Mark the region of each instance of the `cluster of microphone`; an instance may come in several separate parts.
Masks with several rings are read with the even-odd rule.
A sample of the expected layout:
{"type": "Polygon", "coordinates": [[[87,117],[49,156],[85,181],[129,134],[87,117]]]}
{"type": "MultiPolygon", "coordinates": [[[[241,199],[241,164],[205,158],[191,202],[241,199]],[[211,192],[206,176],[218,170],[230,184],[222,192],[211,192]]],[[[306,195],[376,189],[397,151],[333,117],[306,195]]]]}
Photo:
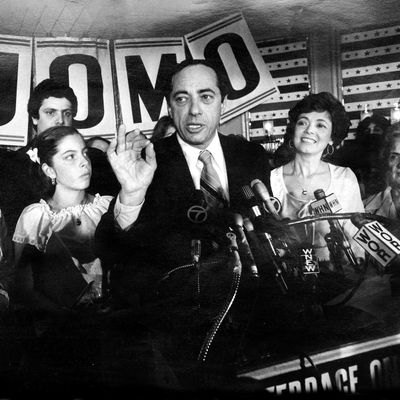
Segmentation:
{"type": "Polygon", "coordinates": [[[241,210],[243,215],[237,214],[236,220],[242,222],[235,227],[240,226],[241,236],[239,242],[244,242],[248,253],[253,249],[253,254],[250,270],[251,275],[256,278],[260,276],[258,265],[267,265],[272,266],[272,270],[276,280],[283,293],[287,293],[288,287],[285,277],[287,266],[280,256],[271,234],[274,230],[274,226],[280,228],[273,222],[281,220],[277,207],[274,206],[274,198],[270,195],[268,190],[262,181],[255,179],[250,184],[242,187],[242,194],[246,204],[246,210],[241,210]]]}
{"type": "MultiPolygon", "coordinates": [[[[272,196],[264,183],[258,179],[254,179],[247,185],[241,186],[242,202],[243,206],[239,209],[224,210],[224,219],[230,232],[235,235],[235,246],[231,246],[235,254],[235,263],[240,264],[251,278],[258,279],[264,275],[269,275],[273,274],[280,288],[284,294],[288,293],[289,285],[294,275],[306,280],[310,275],[314,281],[320,273],[319,261],[316,255],[313,241],[307,235],[300,237],[293,228],[296,223],[303,224],[308,222],[327,221],[331,230],[324,236],[334,266],[341,273],[344,254],[351,266],[358,270],[362,260],[357,259],[339,219],[349,219],[359,230],[353,237],[356,242],[381,265],[384,272],[389,271],[395,262],[400,259],[400,241],[374,217],[367,219],[370,214],[362,213],[339,214],[342,209],[338,200],[334,194],[325,195],[324,191],[320,189],[314,192],[315,200],[309,204],[310,217],[293,220],[282,218],[280,213],[282,206],[278,199],[272,196]]],[[[193,254],[194,261],[198,264],[200,256],[200,243],[197,242],[193,254]]]]}

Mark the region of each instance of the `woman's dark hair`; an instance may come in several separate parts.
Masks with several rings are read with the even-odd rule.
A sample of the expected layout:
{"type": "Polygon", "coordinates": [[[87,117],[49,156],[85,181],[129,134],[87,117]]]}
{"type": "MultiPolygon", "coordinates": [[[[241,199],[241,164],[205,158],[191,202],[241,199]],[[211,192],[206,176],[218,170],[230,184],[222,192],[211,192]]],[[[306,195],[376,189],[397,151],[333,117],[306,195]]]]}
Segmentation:
{"type": "Polygon", "coordinates": [[[42,170],[42,165],[45,163],[52,167],[53,163],[53,158],[58,151],[58,145],[65,136],[76,135],[82,136],[75,128],[66,126],[56,126],[45,130],[36,136],[31,142],[31,149],[37,149],[37,154],[39,158],[40,162],[32,162],[30,165],[30,170],[35,186],[37,193],[46,199],[50,197],[54,194],[55,188],[50,179],[42,170]]]}
{"type": "Polygon", "coordinates": [[[159,140],[164,138],[166,135],[168,128],[172,127],[176,127],[174,125],[173,119],[168,115],[164,115],[158,120],[154,127],[152,137],[151,139],[153,143],[159,140]]]}
{"type": "Polygon", "coordinates": [[[347,137],[349,128],[351,124],[349,116],[348,116],[342,103],[329,92],[322,92],[315,94],[311,94],[305,97],[301,100],[293,107],[289,110],[289,122],[287,127],[285,136],[289,139],[293,139],[295,127],[301,113],[318,112],[322,112],[326,111],[330,114],[332,123],[332,132],[331,137],[333,142],[333,146],[336,147],[347,137]]]}

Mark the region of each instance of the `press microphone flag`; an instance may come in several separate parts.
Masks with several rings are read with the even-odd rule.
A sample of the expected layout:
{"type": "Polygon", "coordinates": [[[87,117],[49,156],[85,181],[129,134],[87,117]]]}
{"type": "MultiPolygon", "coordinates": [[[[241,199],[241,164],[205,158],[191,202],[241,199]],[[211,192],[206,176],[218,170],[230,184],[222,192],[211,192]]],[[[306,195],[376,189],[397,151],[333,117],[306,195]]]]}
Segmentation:
{"type": "Polygon", "coordinates": [[[302,272],[304,275],[313,274],[319,274],[320,271],[319,266],[318,260],[315,254],[315,250],[314,249],[311,245],[307,244],[303,244],[299,249],[300,264],[301,266],[302,272]]]}
{"type": "MultiPolygon", "coordinates": [[[[400,252],[400,240],[393,235],[377,221],[372,221],[361,226],[358,232],[353,237],[359,245],[363,247],[367,252],[369,254],[385,268],[400,252]]],[[[357,226],[361,225],[352,219],[352,222],[357,226]]]]}
{"type": "Polygon", "coordinates": [[[337,198],[334,193],[331,193],[323,198],[313,201],[310,205],[311,209],[315,215],[319,215],[329,213],[337,213],[342,210],[341,206],[337,198]]]}

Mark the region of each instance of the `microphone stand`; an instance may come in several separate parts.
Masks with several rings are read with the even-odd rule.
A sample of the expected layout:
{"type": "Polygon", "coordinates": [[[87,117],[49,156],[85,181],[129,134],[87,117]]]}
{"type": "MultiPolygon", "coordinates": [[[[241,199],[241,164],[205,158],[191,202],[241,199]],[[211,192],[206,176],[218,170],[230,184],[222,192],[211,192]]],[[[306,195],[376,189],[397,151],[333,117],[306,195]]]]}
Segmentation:
{"type": "Polygon", "coordinates": [[[338,271],[343,272],[343,268],[341,264],[340,259],[341,254],[340,250],[342,249],[350,263],[354,268],[358,268],[358,264],[354,254],[346,237],[340,225],[337,228],[333,221],[329,219],[330,231],[325,237],[326,242],[331,253],[333,255],[335,267],[337,267],[338,271]]]}
{"type": "Polygon", "coordinates": [[[330,232],[325,235],[324,237],[329,251],[332,256],[332,260],[334,265],[335,270],[341,273],[343,273],[344,272],[343,267],[341,263],[341,251],[342,247],[340,243],[340,236],[337,230],[334,226],[330,225],[330,232]]]}

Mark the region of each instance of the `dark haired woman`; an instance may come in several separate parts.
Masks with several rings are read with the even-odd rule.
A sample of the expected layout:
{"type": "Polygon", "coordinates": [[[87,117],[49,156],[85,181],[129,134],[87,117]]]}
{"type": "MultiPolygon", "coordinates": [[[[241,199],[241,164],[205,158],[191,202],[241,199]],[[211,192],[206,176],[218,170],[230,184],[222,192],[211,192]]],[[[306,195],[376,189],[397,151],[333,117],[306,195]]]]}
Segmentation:
{"type": "MultiPolygon", "coordinates": [[[[333,193],[337,198],[341,207],[341,212],[363,212],[364,209],[356,177],[350,168],[339,167],[324,161],[324,155],[332,153],[347,135],[350,124],[349,119],[342,104],[328,92],[322,92],[317,94],[310,94],[296,104],[289,112],[289,123],[287,129],[288,142],[292,151],[292,160],[281,166],[271,171],[271,186],[273,193],[282,203],[281,216],[293,219],[299,218],[310,214],[310,203],[315,200],[314,192],[318,189],[323,189],[326,195],[333,193]]],[[[329,232],[329,225],[327,221],[315,222],[307,233],[308,239],[313,243],[318,259],[328,261],[330,256],[324,236],[329,232]]],[[[344,221],[343,228],[357,257],[365,256],[363,250],[351,239],[357,231],[348,219],[344,221]]]]}

